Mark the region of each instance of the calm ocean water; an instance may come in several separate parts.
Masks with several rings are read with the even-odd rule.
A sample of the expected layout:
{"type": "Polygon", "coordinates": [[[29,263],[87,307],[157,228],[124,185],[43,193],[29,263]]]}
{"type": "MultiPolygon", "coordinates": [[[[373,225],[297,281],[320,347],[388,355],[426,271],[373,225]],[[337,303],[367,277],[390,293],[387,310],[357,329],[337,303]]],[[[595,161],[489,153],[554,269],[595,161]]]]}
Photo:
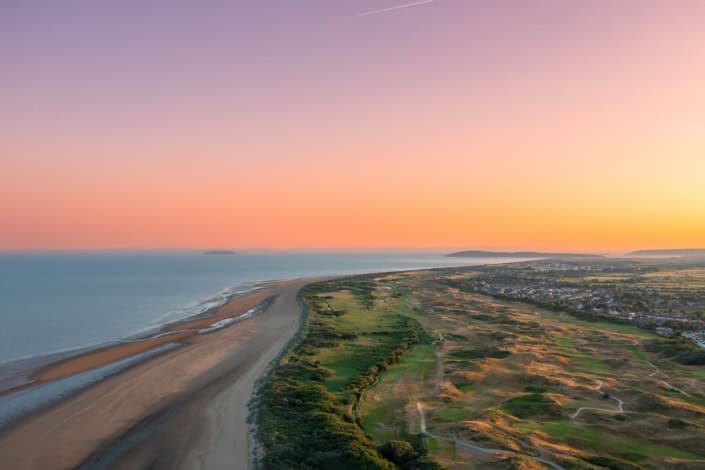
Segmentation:
{"type": "Polygon", "coordinates": [[[145,332],[164,324],[198,313],[219,302],[230,292],[248,288],[247,284],[257,281],[332,274],[348,274],[414,268],[480,264],[512,261],[508,259],[492,259],[450,258],[431,253],[240,253],[233,255],[209,255],[185,252],[175,253],[150,252],[143,253],[0,254],[0,363],[77,349],[118,340],[145,332]]]}

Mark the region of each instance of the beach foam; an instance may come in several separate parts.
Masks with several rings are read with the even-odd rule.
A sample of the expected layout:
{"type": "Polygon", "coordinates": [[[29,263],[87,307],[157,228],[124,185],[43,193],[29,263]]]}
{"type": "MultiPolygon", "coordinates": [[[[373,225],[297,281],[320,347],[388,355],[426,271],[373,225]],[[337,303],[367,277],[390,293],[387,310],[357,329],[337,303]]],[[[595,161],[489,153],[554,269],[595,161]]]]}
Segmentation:
{"type": "Polygon", "coordinates": [[[143,352],[103,366],[60,379],[31,387],[9,394],[0,397],[0,429],[12,423],[23,416],[38,410],[52,405],[59,401],[127,368],[164,352],[177,348],[181,344],[173,342],[165,344],[143,352]]]}

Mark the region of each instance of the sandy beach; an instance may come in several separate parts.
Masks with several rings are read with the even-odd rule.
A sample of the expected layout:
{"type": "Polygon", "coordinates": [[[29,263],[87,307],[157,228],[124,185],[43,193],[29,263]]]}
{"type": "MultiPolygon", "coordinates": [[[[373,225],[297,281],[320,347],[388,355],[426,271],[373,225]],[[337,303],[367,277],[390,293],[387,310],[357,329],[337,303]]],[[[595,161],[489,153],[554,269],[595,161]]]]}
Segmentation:
{"type": "Polygon", "coordinates": [[[307,280],[267,283],[258,291],[232,300],[208,315],[170,327],[169,335],[91,352],[44,368],[35,375],[36,382],[48,381],[88,369],[170,342],[178,342],[181,346],[114,375],[46,410],[29,417],[0,433],[0,467],[17,469],[116,468],[226,468],[246,469],[248,465],[248,403],[256,380],[296,333],[302,316],[297,294],[307,280]],[[197,332],[216,322],[246,313],[265,301],[266,308],[259,314],[207,334],[197,332]]]}

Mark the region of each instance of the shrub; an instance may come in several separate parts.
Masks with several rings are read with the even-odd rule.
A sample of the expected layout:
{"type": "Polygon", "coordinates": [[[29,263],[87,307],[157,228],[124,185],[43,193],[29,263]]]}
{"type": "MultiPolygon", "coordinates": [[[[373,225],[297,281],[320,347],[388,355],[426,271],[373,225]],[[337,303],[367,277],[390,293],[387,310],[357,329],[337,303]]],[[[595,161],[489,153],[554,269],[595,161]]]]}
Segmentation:
{"type": "Polygon", "coordinates": [[[402,464],[414,459],[417,455],[413,447],[409,442],[398,440],[392,440],[382,445],[379,449],[380,454],[389,460],[397,464],[402,464]]]}
{"type": "Polygon", "coordinates": [[[668,420],[667,424],[669,428],[674,429],[682,429],[686,427],[687,427],[687,423],[680,419],[674,418],[668,420]]]}
{"type": "Polygon", "coordinates": [[[639,396],[635,409],[641,412],[654,412],[658,413],[667,411],[668,407],[657,395],[650,393],[644,393],[639,396]]]}
{"type": "Polygon", "coordinates": [[[692,350],[688,351],[682,351],[675,355],[674,360],[684,365],[705,365],[705,351],[701,350],[692,350]]]}

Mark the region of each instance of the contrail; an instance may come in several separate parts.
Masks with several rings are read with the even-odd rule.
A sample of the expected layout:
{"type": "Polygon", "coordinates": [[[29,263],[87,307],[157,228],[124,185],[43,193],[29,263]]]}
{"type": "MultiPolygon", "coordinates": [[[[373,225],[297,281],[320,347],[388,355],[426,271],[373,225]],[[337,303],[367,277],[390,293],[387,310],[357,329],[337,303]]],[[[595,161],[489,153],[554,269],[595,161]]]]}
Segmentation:
{"type": "Polygon", "coordinates": [[[348,16],[347,18],[357,18],[379,14],[380,14],[397,10],[431,3],[435,0],[423,0],[415,2],[399,5],[386,8],[368,11],[348,16]]]}

